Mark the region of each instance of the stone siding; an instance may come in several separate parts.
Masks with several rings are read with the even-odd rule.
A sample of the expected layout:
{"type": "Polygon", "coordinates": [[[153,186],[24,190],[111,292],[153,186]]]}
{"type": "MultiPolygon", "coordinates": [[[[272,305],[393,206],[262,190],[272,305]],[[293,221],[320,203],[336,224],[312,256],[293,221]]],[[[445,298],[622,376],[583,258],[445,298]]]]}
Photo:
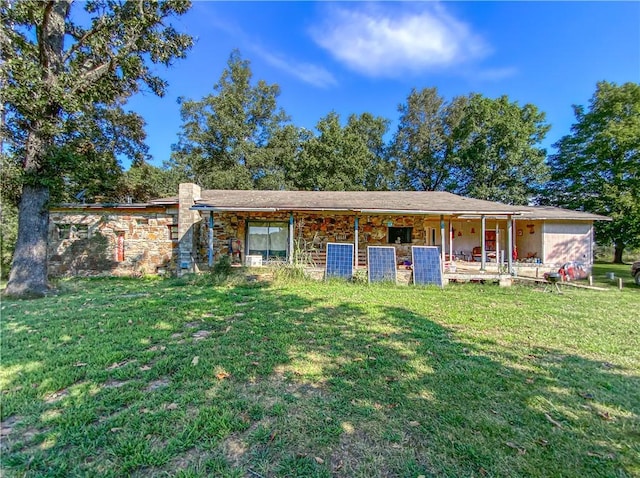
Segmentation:
{"type": "MultiPolygon", "coordinates": [[[[325,264],[326,244],[330,242],[338,242],[353,243],[355,236],[354,225],[356,216],[339,213],[310,213],[294,212],[294,248],[299,254],[300,260],[312,263],[325,264]]],[[[359,216],[359,265],[366,265],[366,246],[371,245],[393,245],[396,249],[397,263],[411,260],[411,245],[425,245],[425,218],[421,216],[406,215],[400,216],[366,216],[359,216]],[[388,244],[388,227],[412,227],[412,243],[396,244],[388,244]]],[[[215,212],[214,217],[214,260],[218,260],[220,256],[230,254],[230,241],[236,239],[241,241],[242,258],[246,249],[247,223],[251,221],[267,221],[288,223],[290,214],[285,212],[267,213],[241,212],[215,212]]],[[[205,263],[208,253],[208,219],[203,213],[203,220],[194,226],[197,260],[205,263]]]]}
{"type": "Polygon", "coordinates": [[[176,269],[178,241],[171,238],[171,226],[177,227],[177,209],[158,207],[148,207],[144,209],[106,208],[99,209],[65,209],[59,208],[51,211],[50,216],[49,241],[49,272],[52,276],[133,275],[163,273],[175,273],[176,269]],[[118,256],[118,237],[122,235],[123,257],[118,256]]]}

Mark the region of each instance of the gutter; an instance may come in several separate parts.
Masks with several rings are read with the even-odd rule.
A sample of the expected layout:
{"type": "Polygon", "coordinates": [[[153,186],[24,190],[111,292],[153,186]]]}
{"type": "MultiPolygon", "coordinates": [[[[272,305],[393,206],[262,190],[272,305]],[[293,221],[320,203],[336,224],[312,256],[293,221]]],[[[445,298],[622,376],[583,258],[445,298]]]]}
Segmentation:
{"type": "Polygon", "coordinates": [[[516,211],[503,212],[499,211],[484,212],[480,211],[467,211],[463,212],[457,211],[427,210],[399,210],[377,209],[363,209],[360,211],[364,214],[406,214],[429,215],[452,215],[461,214],[455,217],[464,218],[468,215],[476,216],[472,218],[479,218],[483,215],[486,217],[516,215],[522,214],[522,212],[516,211]]]}
{"type": "MultiPolygon", "coordinates": [[[[423,215],[439,215],[444,214],[449,215],[462,214],[458,211],[424,210],[407,210],[385,209],[356,209],[334,208],[315,208],[311,207],[307,208],[298,206],[282,207],[222,207],[207,205],[195,205],[189,208],[195,211],[218,212],[285,212],[296,211],[319,212],[348,212],[364,214],[387,214],[404,215],[408,214],[423,215]]],[[[489,217],[522,215],[522,212],[516,211],[510,211],[506,212],[498,211],[485,212],[479,211],[467,211],[458,217],[462,218],[467,215],[477,216],[478,218],[482,215],[489,217]]]]}
{"type": "Polygon", "coordinates": [[[276,212],[280,209],[274,208],[261,208],[239,207],[220,207],[204,205],[194,205],[188,209],[196,211],[221,212],[276,212]]]}

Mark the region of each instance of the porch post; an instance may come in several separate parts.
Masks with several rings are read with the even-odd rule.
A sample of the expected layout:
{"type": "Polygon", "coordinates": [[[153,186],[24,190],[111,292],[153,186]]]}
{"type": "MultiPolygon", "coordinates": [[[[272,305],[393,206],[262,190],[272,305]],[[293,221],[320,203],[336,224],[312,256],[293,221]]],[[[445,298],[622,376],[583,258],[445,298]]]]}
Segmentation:
{"type": "Polygon", "coordinates": [[[441,244],[441,262],[444,267],[445,257],[445,249],[446,245],[445,240],[445,228],[444,215],[440,215],[440,222],[441,244]]]}
{"type": "Polygon", "coordinates": [[[481,266],[480,270],[485,271],[486,269],[486,247],[485,240],[486,222],[486,218],[484,214],[481,217],[481,266]]]}
{"type": "Polygon", "coordinates": [[[495,234],[495,246],[496,262],[497,272],[500,273],[500,268],[502,264],[500,254],[500,236],[499,221],[497,217],[496,219],[495,234]]]}
{"type": "Polygon", "coordinates": [[[507,242],[508,268],[509,274],[513,274],[513,229],[512,216],[508,214],[507,219],[507,242]]]}
{"type": "Polygon", "coordinates": [[[214,222],[213,211],[210,211],[209,218],[208,244],[208,264],[210,268],[213,266],[213,256],[214,258],[213,249],[213,234],[214,222]]]}
{"type": "Polygon", "coordinates": [[[454,237],[454,233],[452,225],[452,221],[450,217],[449,222],[449,252],[450,262],[453,262],[453,249],[454,237]]]}
{"type": "Polygon", "coordinates": [[[290,213],[289,222],[289,256],[288,260],[289,264],[293,264],[294,260],[294,217],[292,212],[290,213]]]}
{"type": "Polygon", "coordinates": [[[355,216],[354,227],[354,268],[357,269],[359,264],[359,220],[358,216],[355,216]]]}

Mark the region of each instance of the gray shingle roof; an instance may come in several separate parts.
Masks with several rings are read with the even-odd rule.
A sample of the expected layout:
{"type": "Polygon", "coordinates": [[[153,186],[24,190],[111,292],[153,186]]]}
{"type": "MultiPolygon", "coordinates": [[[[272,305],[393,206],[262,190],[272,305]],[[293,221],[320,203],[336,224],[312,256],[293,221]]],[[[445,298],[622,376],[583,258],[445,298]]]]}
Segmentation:
{"type": "MultiPolygon", "coordinates": [[[[612,220],[606,216],[548,206],[512,206],[490,201],[468,198],[446,192],[420,191],[282,191],[260,190],[202,190],[201,196],[192,208],[201,210],[238,211],[263,211],[267,210],[298,211],[354,211],[374,214],[379,213],[453,215],[486,216],[503,216],[509,214],[529,219],[548,220],[570,220],[583,221],[612,220]]],[[[178,204],[178,196],[153,199],[147,204],[123,204],[116,207],[141,207],[178,204]]],[[[107,205],[67,205],[61,207],[99,208],[107,205]]]]}
{"type": "Polygon", "coordinates": [[[196,201],[196,208],[222,210],[285,210],[308,211],[328,210],[337,211],[355,211],[413,213],[462,214],[515,214],[519,208],[494,202],[468,198],[445,192],[387,191],[382,192],[358,191],[277,191],[251,190],[202,190],[200,201],[196,201]]]}
{"type": "Polygon", "coordinates": [[[610,219],[604,216],[552,207],[511,206],[495,202],[463,197],[448,192],[416,191],[278,191],[253,190],[203,190],[200,199],[196,201],[195,209],[210,210],[271,210],[302,211],[347,211],[408,213],[458,215],[501,215],[512,214],[534,219],[556,219],[589,221],[610,219]]]}
{"type": "Polygon", "coordinates": [[[531,219],[546,220],[551,220],[555,219],[562,220],[581,220],[591,221],[602,220],[609,221],[612,219],[606,216],[580,211],[571,210],[549,206],[539,206],[531,207],[521,206],[520,208],[523,212],[523,216],[531,219]]]}

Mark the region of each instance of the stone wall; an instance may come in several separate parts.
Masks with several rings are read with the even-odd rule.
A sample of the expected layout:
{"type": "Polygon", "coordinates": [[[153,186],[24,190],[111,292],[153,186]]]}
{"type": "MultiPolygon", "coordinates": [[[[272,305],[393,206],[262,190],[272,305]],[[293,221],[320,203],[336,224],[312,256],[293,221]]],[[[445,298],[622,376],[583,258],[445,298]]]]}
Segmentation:
{"type": "Polygon", "coordinates": [[[68,209],[58,208],[51,211],[49,233],[49,272],[51,276],[131,275],[164,273],[175,273],[177,261],[177,230],[172,240],[172,227],[177,228],[177,210],[161,207],[149,207],[145,209],[121,208],[87,208],[68,209]],[[118,253],[119,240],[121,249],[118,253]]]}
{"type": "Polygon", "coordinates": [[[196,272],[198,269],[197,265],[200,260],[197,256],[196,245],[202,242],[198,240],[197,233],[197,229],[201,220],[201,216],[199,212],[190,210],[196,200],[200,199],[201,191],[200,187],[191,183],[184,183],[179,185],[178,238],[178,244],[179,256],[178,261],[179,273],[186,272],[196,272]]]}
{"type": "MultiPolygon", "coordinates": [[[[356,216],[342,213],[311,213],[294,212],[294,249],[298,252],[301,259],[324,265],[327,242],[338,242],[353,243],[355,236],[354,225],[356,216]]],[[[371,245],[393,245],[396,249],[396,256],[398,263],[411,260],[411,245],[425,245],[425,218],[421,216],[406,215],[400,216],[382,216],[366,215],[359,217],[359,236],[358,241],[360,265],[366,265],[366,246],[371,245]],[[388,227],[412,227],[412,243],[396,244],[388,244],[388,227]]],[[[220,256],[230,254],[230,242],[235,239],[240,240],[243,258],[246,250],[247,222],[254,221],[289,222],[290,213],[284,212],[269,213],[235,212],[215,212],[214,217],[214,260],[218,260],[220,256]]],[[[208,215],[203,214],[203,219],[194,227],[196,248],[196,254],[199,261],[205,262],[208,254],[208,215]]]]}

